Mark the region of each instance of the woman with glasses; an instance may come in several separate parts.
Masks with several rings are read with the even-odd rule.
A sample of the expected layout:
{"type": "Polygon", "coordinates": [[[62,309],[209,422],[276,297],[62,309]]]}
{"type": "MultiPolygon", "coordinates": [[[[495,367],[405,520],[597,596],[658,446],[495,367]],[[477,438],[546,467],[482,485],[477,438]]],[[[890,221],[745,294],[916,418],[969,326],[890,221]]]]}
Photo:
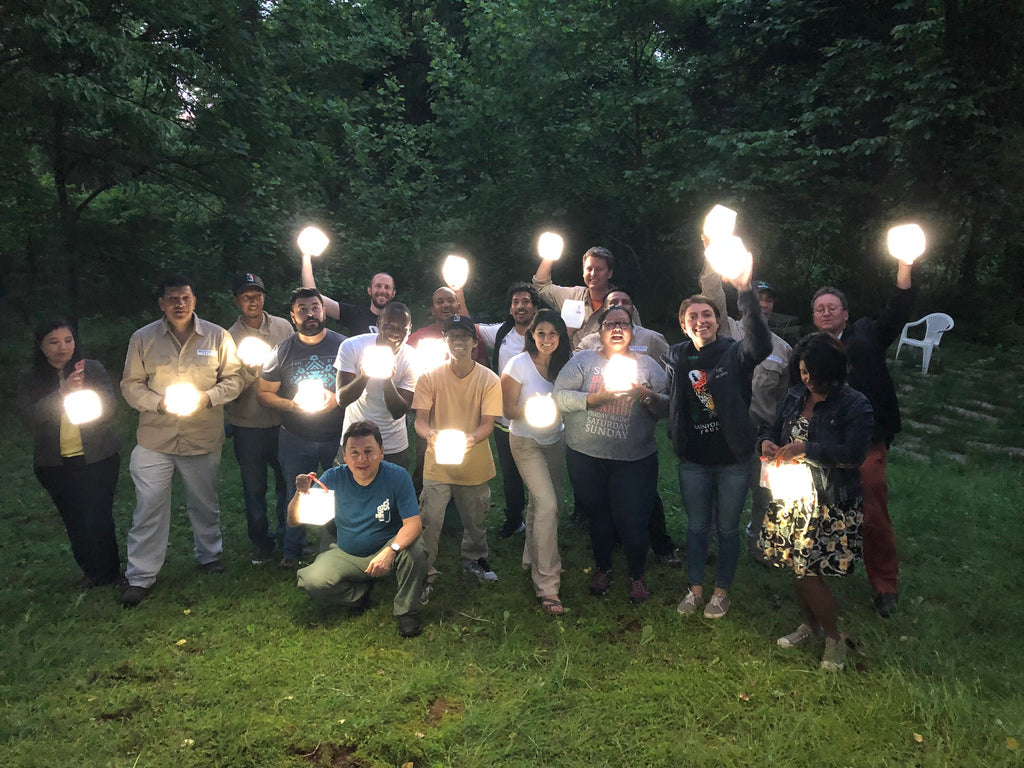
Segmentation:
{"type": "Polygon", "coordinates": [[[755,367],[771,352],[771,338],[750,280],[749,261],[743,273],[731,281],[737,288],[745,336],[741,342],[719,335],[719,308],[706,296],[696,295],[682,301],[679,312],[679,323],[688,340],[671,347],[666,357],[670,386],[669,432],[679,461],[678,472],[681,499],[687,516],[686,552],[689,589],[677,609],[682,615],[694,614],[704,603],[703,586],[712,509],[717,509],[718,556],[713,595],[703,611],[705,618],[722,618],[730,608],[728,593],[737,568],[740,551],[739,523],[748,489],[756,433],[749,416],[752,375],[755,367]]]}
{"type": "Polygon", "coordinates": [[[550,424],[535,423],[527,414],[530,398],[551,396],[555,379],[571,355],[571,344],[564,321],[556,310],[545,308],[537,312],[526,331],[523,353],[511,357],[501,375],[504,415],[509,421],[509,447],[518,470],[529,492],[530,502],[526,510],[523,566],[529,566],[535,591],[542,609],[548,614],[559,615],[565,611],[559,598],[561,563],[558,547],[558,503],[561,495],[565,456],[562,419],[556,412],[550,424]]]}
{"type": "Polygon", "coordinates": [[[649,514],[655,502],[658,464],[654,431],[657,420],[667,413],[666,374],[651,357],[630,352],[633,324],[630,314],[619,306],[605,309],[598,318],[601,349],[579,352],[567,362],[554,382],[555,399],[565,421],[566,463],[576,499],[590,514],[590,534],[595,566],[589,589],[594,596],[603,595],[612,584],[612,555],[615,531],[619,533],[625,550],[630,601],[640,604],[648,599],[650,594],[645,580],[649,514]]]}
{"type": "Polygon", "coordinates": [[[34,435],[34,474],[51,497],[64,523],[75,559],[83,573],[79,586],[86,588],[115,583],[122,577],[112,509],[120,465],[120,442],[112,427],[116,404],[110,377],[100,362],[84,359],[76,335],[67,320],[57,317],[43,323],[36,328],[33,365],[21,373],[18,383],[17,402],[20,416],[34,435]],[[98,415],[81,423],[73,424],[65,406],[65,397],[87,390],[93,391],[98,398],[100,409],[98,415]]]}

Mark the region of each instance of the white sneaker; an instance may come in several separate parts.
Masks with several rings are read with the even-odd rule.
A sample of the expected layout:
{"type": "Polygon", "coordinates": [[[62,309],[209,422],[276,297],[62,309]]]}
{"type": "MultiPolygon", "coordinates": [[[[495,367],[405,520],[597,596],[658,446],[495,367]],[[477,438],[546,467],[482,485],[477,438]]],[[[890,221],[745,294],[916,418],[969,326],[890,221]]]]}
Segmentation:
{"type": "Polygon", "coordinates": [[[706,607],[703,614],[705,618],[716,619],[724,617],[728,611],[731,605],[729,598],[726,596],[713,595],[706,607]]]}
{"type": "Polygon", "coordinates": [[[687,594],[683,600],[677,605],[677,610],[680,614],[687,615],[694,614],[700,608],[703,603],[702,597],[691,590],[687,594]]]}
{"type": "Polygon", "coordinates": [[[820,635],[820,630],[816,630],[805,623],[801,623],[795,631],[785,636],[778,638],[777,645],[782,648],[792,648],[803,644],[814,637],[820,635]]]}
{"type": "Polygon", "coordinates": [[[845,667],[845,661],[847,649],[846,637],[841,635],[838,640],[826,637],[825,642],[825,649],[820,665],[822,669],[833,671],[842,671],[845,667]]]}
{"type": "Polygon", "coordinates": [[[489,582],[498,580],[497,576],[485,558],[480,558],[475,561],[467,560],[463,560],[463,568],[477,577],[482,582],[489,582]]]}

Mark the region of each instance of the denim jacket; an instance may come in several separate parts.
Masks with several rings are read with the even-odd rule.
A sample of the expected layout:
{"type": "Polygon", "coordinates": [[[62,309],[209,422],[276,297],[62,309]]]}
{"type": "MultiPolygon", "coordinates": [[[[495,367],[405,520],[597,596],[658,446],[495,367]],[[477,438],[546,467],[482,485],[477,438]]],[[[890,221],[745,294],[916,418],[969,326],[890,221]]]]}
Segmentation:
{"type": "MultiPolygon", "coordinates": [[[[859,467],[866,457],[870,447],[874,420],[870,403],[865,395],[846,384],[828,393],[825,400],[816,404],[809,422],[804,461],[810,466],[819,502],[831,505],[860,495],[861,488],[859,467]]],[[[768,439],[780,446],[789,441],[792,428],[802,411],[808,392],[803,384],[790,388],[772,426],[761,433],[760,439],[768,439]]]]}

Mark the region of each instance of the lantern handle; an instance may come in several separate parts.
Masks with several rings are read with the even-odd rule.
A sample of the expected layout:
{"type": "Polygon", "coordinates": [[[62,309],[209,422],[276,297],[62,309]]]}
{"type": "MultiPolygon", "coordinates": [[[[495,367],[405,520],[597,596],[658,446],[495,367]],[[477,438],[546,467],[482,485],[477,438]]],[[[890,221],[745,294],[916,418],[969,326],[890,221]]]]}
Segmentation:
{"type": "Polygon", "coordinates": [[[311,481],[315,483],[321,487],[325,492],[330,490],[319,480],[314,472],[310,472],[308,475],[311,481]]]}

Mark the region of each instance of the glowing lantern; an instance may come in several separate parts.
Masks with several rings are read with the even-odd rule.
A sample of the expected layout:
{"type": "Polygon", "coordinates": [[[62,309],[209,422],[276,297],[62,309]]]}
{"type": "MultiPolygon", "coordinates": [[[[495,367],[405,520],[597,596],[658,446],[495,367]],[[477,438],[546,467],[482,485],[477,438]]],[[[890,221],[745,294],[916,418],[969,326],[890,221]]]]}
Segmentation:
{"type": "Polygon", "coordinates": [[[313,227],[307,227],[300,232],[297,241],[300,251],[303,255],[320,256],[326,248],[330,242],[327,236],[320,229],[313,227]]]}
{"type": "Polygon", "coordinates": [[[388,379],[395,370],[395,354],[389,346],[379,345],[372,345],[364,349],[361,360],[361,369],[366,376],[373,379],[388,379]]]}
{"type": "Polygon", "coordinates": [[[711,241],[722,238],[731,237],[734,233],[737,212],[721,205],[715,205],[706,216],[703,227],[703,233],[711,241]]]}
{"type": "Polygon", "coordinates": [[[300,524],[323,525],[335,519],[335,495],[334,491],[312,486],[307,493],[299,495],[297,514],[300,524]]]}
{"type": "Polygon", "coordinates": [[[892,227],[888,232],[887,243],[890,254],[899,260],[907,264],[912,264],[916,258],[924,253],[926,246],[926,241],[924,233],[920,226],[913,224],[892,227]]]}
{"type": "Polygon", "coordinates": [[[95,420],[101,415],[102,409],[100,398],[94,390],[84,389],[69,394],[64,399],[64,408],[70,422],[75,425],[87,423],[95,420]]]}
{"type": "Polygon", "coordinates": [[[454,291],[460,290],[465,284],[468,278],[469,268],[468,262],[465,258],[452,254],[447,256],[442,267],[442,276],[446,284],[454,291]]]}
{"type": "Polygon", "coordinates": [[[188,416],[197,410],[200,404],[201,396],[198,390],[191,383],[177,383],[167,387],[164,398],[166,410],[170,413],[179,416],[188,416]]]}
{"type": "Polygon", "coordinates": [[[766,468],[767,482],[774,499],[787,503],[797,502],[803,500],[813,502],[815,495],[814,487],[810,469],[806,463],[794,463],[776,464],[774,460],[768,459],[766,468]]]}
{"type": "Polygon", "coordinates": [[[728,236],[712,240],[705,251],[705,255],[712,268],[724,278],[730,280],[736,280],[750,265],[753,257],[746,249],[741,238],[733,236],[728,236]]]}
{"type": "Polygon", "coordinates": [[[309,413],[314,413],[324,409],[332,395],[327,391],[318,379],[305,379],[297,383],[297,391],[293,398],[300,409],[309,413]]]}
{"type": "Polygon", "coordinates": [[[452,429],[445,429],[438,432],[434,445],[435,459],[438,464],[455,465],[462,463],[467,447],[467,439],[464,432],[452,429]]]}
{"type": "Polygon", "coordinates": [[[438,338],[425,338],[419,341],[415,349],[417,366],[421,374],[444,365],[448,358],[449,353],[445,340],[438,338]]]}
{"type": "Polygon", "coordinates": [[[558,260],[562,253],[564,246],[563,238],[557,234],[552,232],[546,232],[541,234],[538,240],[538,252],[542,260],[551,261],[558,260]]]}
{"type": "Polygon", "coordinates": [[[568,328],[579,328],[583,325],[585,313],[584,302],[580,300],[566,299],[561,307],[561,315],[568,328]]]}
{"type": "Polygon", "coordinates": [[[271,352],[271,348],[269,344],[254,336],[248,336],[238,345],[237,352],[239,358],[244,365],[251,367],[260,367],[264,365],[271,352]]]}
{"type": "Polygon", "coordinates": [[[611,392],[627,392],[636,384],[638,375],[637,363],[635,359],[624,355],[614,354],[610,358],[604,369],[603,376],[605,389],[611,392]]]}
{"type": "Polygon", "coordinates": [[[524,411],[525,419],[529,425],[538,428],[545,428],[554,425],[558,417],[558,409],[550,395],[535,394],[527,399],[524,405],[524,411]]]}

